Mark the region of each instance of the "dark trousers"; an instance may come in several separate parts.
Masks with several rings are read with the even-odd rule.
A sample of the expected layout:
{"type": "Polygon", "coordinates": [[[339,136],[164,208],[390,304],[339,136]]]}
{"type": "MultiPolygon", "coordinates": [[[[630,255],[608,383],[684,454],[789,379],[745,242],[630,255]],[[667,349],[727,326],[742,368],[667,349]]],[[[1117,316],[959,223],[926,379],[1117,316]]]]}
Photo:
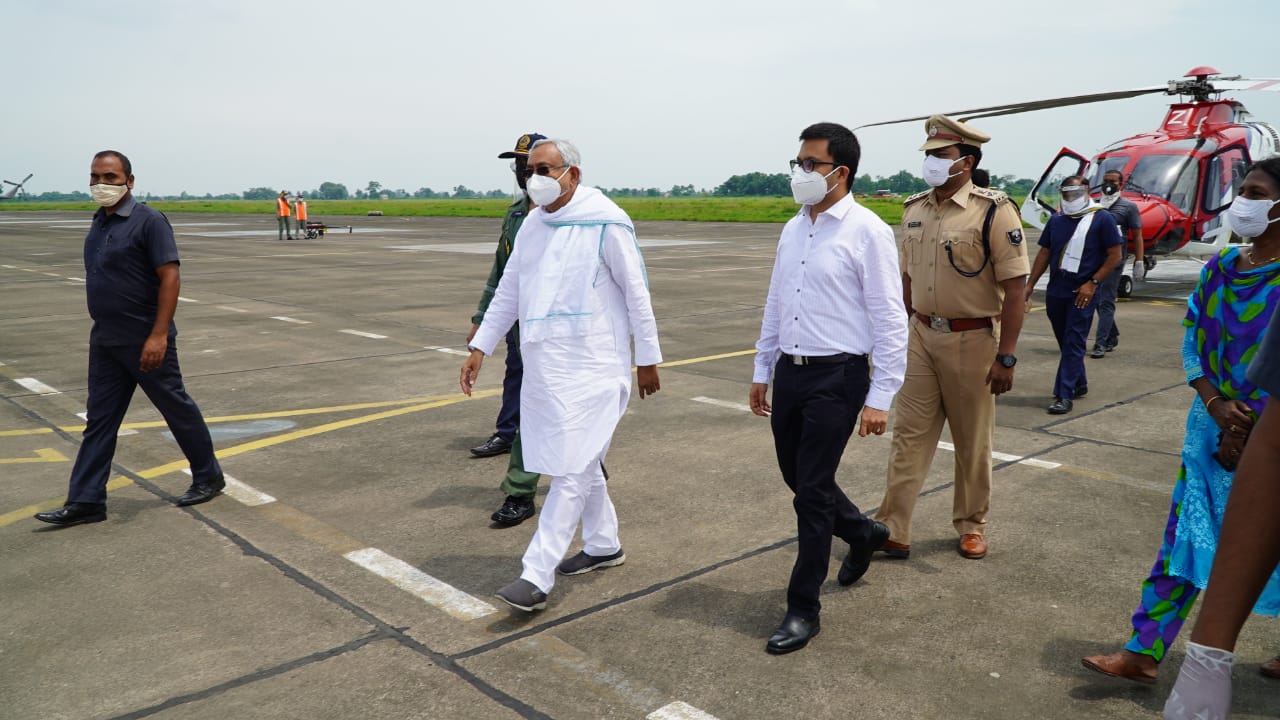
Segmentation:
{"type": "Polygon", "coordinates": [[[819,590],[828,573],[833,534],[854,546],[867,541],[872,525],[836,484],[835,474],[869,388],[869,371],[865,356],[844,363],[798,366],[783,358],[775,370],[771,421],[777,457],[784,481],[793,492],[798,534],[798,552],[788,588],[788,612],[813,621],[820,612],[819,590]]]}
{"type": "Polygon", "coordinates": [[[1077,389],[1087,385],[1087,380],[1084,357],[1097,298],[1095,297],[1086,308],[1077,308],[1075,295],[1047,294],[1045,308],[1053,329],[1060,351],[1060,358],[1053,390],[1054,397],[1074,400],[1077,389]]]}
{"type": "Polygon", "coordinates": [[[1098,286],[1096,294],[1097,298],[1096,303],[1098,320],[1095,335],[1095,344],[1107,348],[1118,344],[1119,331],[1115,321],[1115,309],[1119,283],[1125,269],[1123,262],[1098,286]]]}
{"type": "Polygon", "coordinates": [[[506,335],[507,349],[505,361],[505,373],[503,384],[502,404],[496,422],[496,432],[499,437],[509,441],[513,440],[519,427],[520,392],[522,383],[523,367],[517,332],[513,330],[506,335]]]}
{"type": "Polygon", "coordinates": [[[142,346],[106,346],[90,343],[88,382],[87,423],[71,476],[67,503],[106,503],[106,488],[116,447],[117,435],[136,387],[140,386],[167,423],[189,464],[195,482],[216,482],[222,479],[222,472],[215,456],[210,434],[198,407],[186,392],[180,371],[175,344],[171,340],[161,366],[145,374],[139,369],[142,346]]]}

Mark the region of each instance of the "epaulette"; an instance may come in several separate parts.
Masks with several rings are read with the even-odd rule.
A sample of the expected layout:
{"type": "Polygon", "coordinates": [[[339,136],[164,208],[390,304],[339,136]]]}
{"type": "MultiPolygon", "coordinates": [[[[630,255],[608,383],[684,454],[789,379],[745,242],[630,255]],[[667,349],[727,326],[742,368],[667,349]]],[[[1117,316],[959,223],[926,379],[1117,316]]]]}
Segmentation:
{"type": "Polygon", "coordinates": [[[933,190],[926,190],[912,195],[905,199],[903,203],[904,207],[913,203],[929,195],[933,190]]]}
{"type": "Polygon", "coordinates": [[[988,188],[977,187],[976,185],[971,188],[971,194],[975,194],[990,200],[997,205],[1010,201],[1008,195],[1002,191],[988,188]]]}

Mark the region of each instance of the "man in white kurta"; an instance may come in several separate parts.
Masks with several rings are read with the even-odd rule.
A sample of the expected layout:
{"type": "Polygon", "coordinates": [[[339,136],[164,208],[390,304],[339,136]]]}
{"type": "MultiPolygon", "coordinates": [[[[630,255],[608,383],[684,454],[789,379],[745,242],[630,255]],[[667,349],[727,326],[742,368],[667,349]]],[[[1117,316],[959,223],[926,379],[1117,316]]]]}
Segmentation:
{"type": "Polygon", "coordinates": [[[520,347],[526,370],[520,399],[525,469],[553,477],[536,532],[524,556],[522,578],[498,591],[498,596],[521,611],[542,609],[557,574],[570,575],[621,564],[625,559],[618,536],[617,517],[607,491],[603,460],[630,395],[633,337],[641,398],[659,389],[656,365],[662,361],[643,263],[630,217],[598,190],[580,184],[577,150],[564,140],[543,140],[534,146],[529,159],[529,192],[539,207],[531,212],[518,234],[515,248],[485,317],[470,345],[472,352],[461,372],[462,390],[469,395],[484,356],[490,355],[517,319],[521,328],[520,347]],[[561,563],[580,520],[582,524],[583,551],[561,563]]]}

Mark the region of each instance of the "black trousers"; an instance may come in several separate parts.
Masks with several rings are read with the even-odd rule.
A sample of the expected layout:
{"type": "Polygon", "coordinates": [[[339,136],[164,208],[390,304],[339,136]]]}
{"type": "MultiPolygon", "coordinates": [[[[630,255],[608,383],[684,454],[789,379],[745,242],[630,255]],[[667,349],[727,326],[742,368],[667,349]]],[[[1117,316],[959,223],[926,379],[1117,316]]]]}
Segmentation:
{"type": "Polygon", "coordinates": [[[87,423],[71,476],[67,502],[104,504],[107,496],[106,488],[116,447],[117,435],[135,390],[139,386],[162,415],[187,459],[195,482],[217,482],[224,476],[215,455],[209,431],[199,409],[184,388],[175,343],[170,341],[161,366],[145,374],[139,369],[142,346],[106,346],[90,343],[88,382],[87,423]]]}
{"type": "Polygon", "coordinates": [[[872,524],[836,485],[835,474],[866,397],[870,382],[867,359],[859,356],[842,363],[798,366],[783,358],[775,369],[771,422],[779,465],[784,481],[793,492],[799,539],[798,552],[788,588],[788,613],[814,621],[820,612],[819,590],[828,573],[833,534],[854,546],[868,541],[872,524]]]}

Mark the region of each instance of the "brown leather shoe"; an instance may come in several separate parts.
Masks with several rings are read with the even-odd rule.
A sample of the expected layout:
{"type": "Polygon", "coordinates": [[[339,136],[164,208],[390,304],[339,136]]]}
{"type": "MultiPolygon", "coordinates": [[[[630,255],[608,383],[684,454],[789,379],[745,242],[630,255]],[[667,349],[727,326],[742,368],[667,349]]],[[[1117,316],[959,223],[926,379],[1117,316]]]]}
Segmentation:
{"type": "Polygon", "coordinates": [[[885,542],[878,550],[886,554],[889,558],[896,559],[908,559],[910,555],[910,545],[896,542],[890,540],[885,542]]]}
{"type": "Polygon", "coordinates": [[[985,557],[988,549],[987,542],[982,534],[972,533],[961,536],[959,544],[959,551],[962,556],[968,559],[981,559],[985,557]]]}
{"type": "Polygon", "coordinates": [[[1159,666],[1152,657],[1125,650],[1106,655],[1089,656],[1082,659],[1082,663],[1085,667],[1108,676],[1125,679],[1148,685],[1155,685],[1159,666]]]}
{"type": "Polygon", "coordinates": [[[1265,676],[1271,678],[1280,679],[1280,655],[1260,665],[1260,673],[1265,676]]]}

